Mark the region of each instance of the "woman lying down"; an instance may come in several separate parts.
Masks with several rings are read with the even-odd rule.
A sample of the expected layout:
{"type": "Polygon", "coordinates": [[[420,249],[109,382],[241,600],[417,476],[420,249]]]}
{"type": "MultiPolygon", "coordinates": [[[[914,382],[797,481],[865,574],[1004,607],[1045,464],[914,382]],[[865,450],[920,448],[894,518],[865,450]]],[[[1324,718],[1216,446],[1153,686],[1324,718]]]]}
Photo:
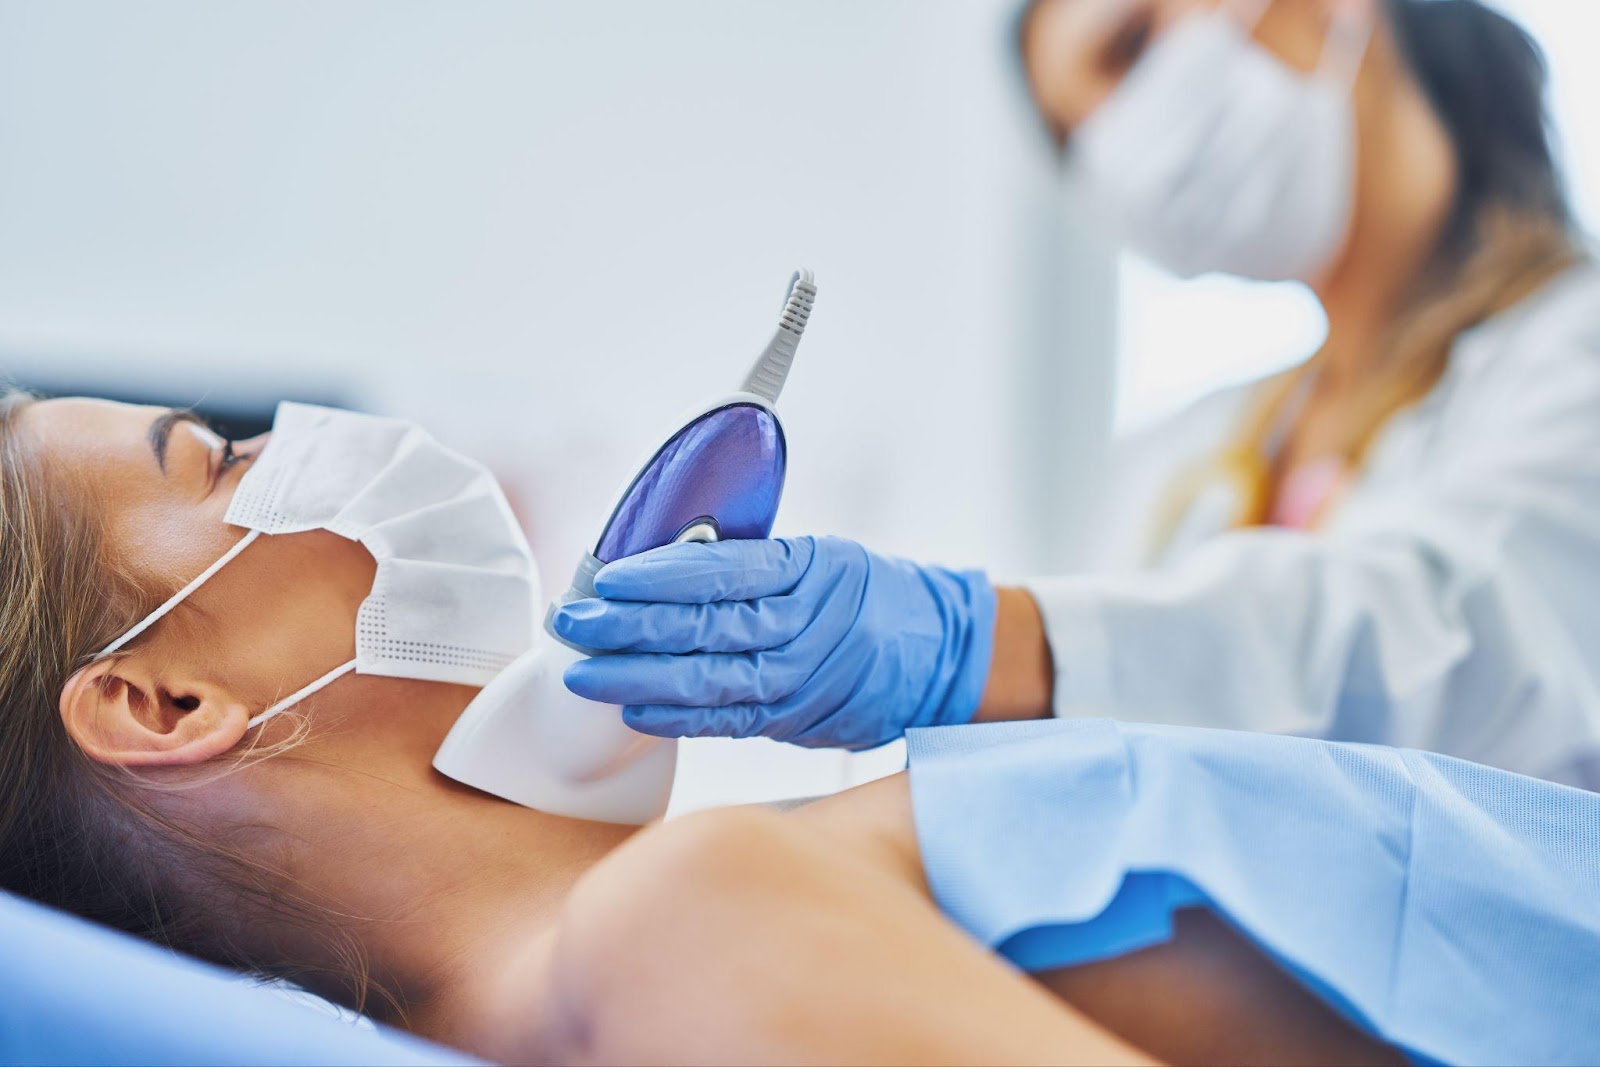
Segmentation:
{"type": "MultiPolygon", "coordinates": [[[[910,772],[791,811],[729,808],[639,830],[545,815],[460,787],[431,770],[430,757],[476,691],[457,666],[484,668],[496,622],[464,618],[460,646],[382,676],[382,631],[459,579],[385,566],[420,529],[390,518],[442,506],[455,523],[506,521],[498,491],[483,495],[481,470],[401,423],[285,405],[272,436],[230,444],[180,413],[94,401],[9,397],[0,414],[0,880],[6,888],[242,969],[285,977],[388,1021],[488,1058],[519,1062],[1337,1062],[1590,1060],[1600,1052],[1592,995],[1600,969],[1600,798],[1436,757],[1281,738],[1083,722],[925,730],[910,738],[910,772]],[[174,611],[157,610],[204,573],[174,611]]],[[[478,537],[467,570],[513,573],[526,548],[512,535],[501,559],[478,537]]]]}

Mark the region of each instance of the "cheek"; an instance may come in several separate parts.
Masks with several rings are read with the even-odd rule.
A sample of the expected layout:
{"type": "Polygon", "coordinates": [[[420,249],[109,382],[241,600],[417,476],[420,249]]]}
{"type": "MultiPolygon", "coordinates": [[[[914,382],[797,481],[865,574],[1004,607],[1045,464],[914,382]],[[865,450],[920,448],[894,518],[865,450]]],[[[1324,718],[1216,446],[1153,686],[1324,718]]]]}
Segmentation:
{"type": "Polygon", "coordinates": [[[171,588],[181,587],[227,551],[239,538],[241,531],[223,522],[226,500],[196,502],[173,493],[156,493],[144,498],[126,499],[107,509],[108,522],[107,541],[118,561],[136,574],[171,588]]]}
{"type": "Polygon", "coordinates": [[[117,564],[140,579],[170,590],[180,588],[221,556],[236,542],[241,532],[223,522],[231,493],[205,493],[200,479],[180,475],[168,478],[152,477],[135,463],[125,475],[105,478],[99,493],[108,549],[117,564]]]}
{"type": "Polygon", "coordinates": [[[261,537],[194,595],[211,626],[219,661],[231,664],[233,679],[245,689],[255,682],[274,690],[290,691],[353,656],[355,624],[359,606],[370,591],[376,564],[364,547],[324,531],[261,537]]]}
{"type": "Polygon", "coordinates": [[[232,602],[223,606],[232,613],[242,609],[290,635],[308,635],[321,646],[329,636],[352,641],[356,611],[371,589],[376,564],[363,546],[323,530],[305,533],[261,537],[238,557],[239,570],[220,591],[232,602]]]}

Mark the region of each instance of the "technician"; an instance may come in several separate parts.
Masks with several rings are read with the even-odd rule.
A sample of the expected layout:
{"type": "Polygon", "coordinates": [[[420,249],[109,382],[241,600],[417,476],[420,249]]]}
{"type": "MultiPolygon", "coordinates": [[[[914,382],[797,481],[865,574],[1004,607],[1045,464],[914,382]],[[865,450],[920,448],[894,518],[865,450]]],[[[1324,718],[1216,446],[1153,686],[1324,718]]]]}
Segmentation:
{"type": "Polygon", "coordinates": [[[1373,742],[1437,751],[1565,783],[1600,789],[1600,277],[1574,227],[1546,131],[1543,58],[1519,27],[1472,0],[1040,0],[1023,12],[1018,39],[1034,101],[1093,205],[1133,246],[1186,276],[1209,271],[1309,284],[1327,313],[1327,342],[1300,370],[1211,398],[1124,449],[1095,540],[1104,546],[1100,571],[996,589],[985,576],[885,558],[849,540],[804,538],[670,547],[607,566],[595,582],[601,597],[566,607],[556,626],[573,643],[619,652],[574,664],[566,679],[576,693],[620,705],[636,730],[664,736],[767,736],[810,746],[875,747],[909,728],[992,719],[1091,715],[1373,742]]]}

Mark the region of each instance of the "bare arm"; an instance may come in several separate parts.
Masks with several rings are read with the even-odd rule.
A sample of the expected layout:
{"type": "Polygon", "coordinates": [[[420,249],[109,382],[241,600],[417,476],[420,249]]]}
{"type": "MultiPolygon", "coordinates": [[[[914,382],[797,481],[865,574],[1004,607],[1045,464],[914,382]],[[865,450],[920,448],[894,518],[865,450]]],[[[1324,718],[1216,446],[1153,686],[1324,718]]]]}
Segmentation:
{"type": "Polygon", "coordinates": [[[1407,1058],[1349,1024],[1208,910],[1189,910],[1178,914],[1173,941],[1110,960],[1049,972],[1037,977],[1046,987],[1103,1027],[1168,1062],[1179,1063],[1285,1064],[1289,1063],[1404,1064],[1407,1058]]]}
{"type": "Polygon", "coordinates": [[[997,592],[997,610],[991,668],[976,720],[982,722],[1044,718],[1051,715],[1055,674],[1051,651],[1040,611],[1032,596],[1023,589],[1001,587],[997,592]]]}

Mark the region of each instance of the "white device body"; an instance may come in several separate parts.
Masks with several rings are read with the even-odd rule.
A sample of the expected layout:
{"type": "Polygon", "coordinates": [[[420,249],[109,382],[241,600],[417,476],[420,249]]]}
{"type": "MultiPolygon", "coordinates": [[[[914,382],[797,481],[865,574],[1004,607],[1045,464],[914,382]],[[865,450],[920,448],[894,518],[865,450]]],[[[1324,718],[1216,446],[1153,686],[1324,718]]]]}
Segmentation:
{"type": "Polygon", "coordinates": [[[539,645],[506,668],[469,704],[434,757],[434,768],[453,779],[526,807],[558,815],[615,823],[642,824],[660,817],[666,809],[676,771],[677,741],[639,734],[623,724],[620,707],[588,701],[570,692],[561,678],[565,668],[583,655],[540,632],[539,645]]]}

